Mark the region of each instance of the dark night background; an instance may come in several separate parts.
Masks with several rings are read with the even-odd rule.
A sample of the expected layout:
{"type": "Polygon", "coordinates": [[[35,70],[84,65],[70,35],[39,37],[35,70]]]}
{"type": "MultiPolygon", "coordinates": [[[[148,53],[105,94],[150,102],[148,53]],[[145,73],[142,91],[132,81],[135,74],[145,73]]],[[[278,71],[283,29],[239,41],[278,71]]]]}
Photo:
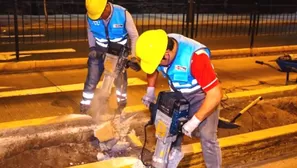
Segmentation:
{"type": "MultiPolygon", "coordinates": [[[[255,9],[254,5],[257,1],[258,5],[258,10],[262,13],[291,13],[297,11],[297,0],[193,0],[200,5],[199,9],[199,13],[249,13],[250,11],[255,9]],[[281,5],[286,5],[286,7],[282,7],[281,5]]],[[[183,13],[186,8],[180,8],[188,1],[182,0],[110,0],[110,1],[123,6],[129,10],[132,14],[139,13],[183,13]]],[[[85,13],[85,9],[84,0],[46,0],[47,6],[47,10],[49,15],[54,14],[81,14],[85,13]]],[[[18,0],[18,14],[31,14],[33,15],[44,14],[43,9],[43,0],[18,0]]],[[[1,9],[0,14],[8,14],[13,13],[14,0],[0,0],[1,9]]]]}

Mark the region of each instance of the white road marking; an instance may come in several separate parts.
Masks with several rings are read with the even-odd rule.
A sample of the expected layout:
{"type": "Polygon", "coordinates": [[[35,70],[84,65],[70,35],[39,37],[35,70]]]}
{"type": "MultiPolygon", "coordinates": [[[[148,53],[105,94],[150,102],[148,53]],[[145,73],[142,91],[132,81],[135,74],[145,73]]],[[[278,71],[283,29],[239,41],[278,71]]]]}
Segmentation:
{"type": "MultiPolygon", "coordinates": [[[[40,88],[28,89],[20,90],[8,91],[0,92],[0,98],[10,97],[21,96],[34,95],[45,94],[61,92],[78,91],[79,91],[83,90],[84,84],[85,83],[81,83],[77,84],[63,85],[57,86],[53,86],[40,88]]],[[[134,86],[145,85],[148,83],[138,78],[128,78],[128,86],[134,86]]],[[[100,81],[97,87],[99,87],[103,84],[100,81]]]]}
{"type": "MultiPolygon", "coordinates": [[[[23,54],[36,54],[51,53],[55,53],[70,52],[76,52],[76,50],[72,48],[66,48],[62,49],[56,49],[40,50],[35,50],[21,51],[18,53],[23,54]]],[[[15,51],[11,51],[13,52],[0,52],[0,55],[14,55],[15,53],[15,51]]]]}
{"type": "Polygon", "coordinates": [[[7,89],[12,88],[14,87],[8,86],[0,86],[0,89],[7,89]]]}
{"type": "MultiPolygon", "coordinates": [[[[27,35],[18,35],[19,38],[32,38],[45,37],[45,35],[43,34],[35,34],[29,35],[31,34],[27,35]]],[[[0,38],[13,38],[16,36],[14,35],[0,35],[0,38]]]]}
{"type": "MultiPolygon", "coordinates": [[[[40,54],[55,53],[59,53],[72,52],[76,52],[76,50],[72,48],[66,48],[62,49],[55,49],[41,50],[37,50],[21,51],[19,52],[20,56],[21,57],[25,57],[32,56],[32,54],[40,54]]],[[[12,52],[0,52],[0,60],[11,60],[15,59],[16,55],[15,57],[15,53],[14,51],[12,52]]]]}

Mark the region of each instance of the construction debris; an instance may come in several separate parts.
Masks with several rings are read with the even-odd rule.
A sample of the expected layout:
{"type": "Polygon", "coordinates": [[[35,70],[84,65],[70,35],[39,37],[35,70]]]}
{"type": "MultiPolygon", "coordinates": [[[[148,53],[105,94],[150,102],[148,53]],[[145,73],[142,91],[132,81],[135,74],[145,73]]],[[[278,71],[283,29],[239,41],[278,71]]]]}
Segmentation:
{"type": "Polygon", "coordinates": [[[97,155],[97,160],[100,161],[104,160],[105,156],[103,153],[99,152],[97,155]]]}
{"type": "Polygon", "coordinates": [[[106,142],[106,141],[114,139],[116,135],[115,134],[114,128],[111,122],[110,121],[106,121],[108,122],[105,122],[99,125],[94,131],[94,136],[101,142],[106,142]]]}
{"type": "Polygon", "coordinates": [[[117,144],[118,140],[119,139],[115,138],[113,139],[105,142],[101,142],[100,141],[99,146],[102,152],[103,151],[108,151],[112,149],[113,147],[113,146],[117,144]]]}
{"type": "Polygon", "coordinates": [[[142,147],[143,145],[139,138],[140,137],[137,137],[134,129],[132,130],[131,130],[127,137],[128,137],[128,142],[132,143],[131,144],[131,146],[136,147],[142,147]]]}
{"type": "Polygon", "coordinates": [[[130,145],[130,143],[129,142],[119,141],[118,140],[117,144],[112,147],[111,152],[122,152],[126,150],[127,150],[130,145]]]}

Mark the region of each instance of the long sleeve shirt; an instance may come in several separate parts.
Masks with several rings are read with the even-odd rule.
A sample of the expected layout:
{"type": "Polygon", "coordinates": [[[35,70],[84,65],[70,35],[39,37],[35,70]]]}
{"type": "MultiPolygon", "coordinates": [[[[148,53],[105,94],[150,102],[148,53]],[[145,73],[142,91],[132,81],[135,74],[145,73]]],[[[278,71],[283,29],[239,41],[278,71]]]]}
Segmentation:
{"type": "MultiPolygon", "coordinates": [[[[131,48],[131,52],[132,56],[135,56],[135,49],[136,41],[139,36],[138,32],[135,25],[131,14],[126,10],[126,21],[125,26],[129,37],[131,41],[131,45],[130,43],[131,48]]],[[[88,39],[89,47],[95,47],[95,39],[88,25],[87,31],[88,33],[88,39]]],[[[110,4],[111,8],[111,13],[109,17],[105,20],[103,20],[105,25],[106,26],[107,26],[110,20],[111,16],[113,12],[113,6],[111,5],[110,4]]]]}

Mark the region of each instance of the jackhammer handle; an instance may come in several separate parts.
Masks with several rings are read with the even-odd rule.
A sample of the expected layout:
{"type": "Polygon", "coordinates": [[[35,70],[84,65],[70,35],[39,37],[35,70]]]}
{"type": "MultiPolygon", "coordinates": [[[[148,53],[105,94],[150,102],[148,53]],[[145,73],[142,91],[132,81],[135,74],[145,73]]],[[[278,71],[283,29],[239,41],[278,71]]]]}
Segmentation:
{"type": "Polygon", "coordinates": [[[157,110],[157,104],[153,103],[150,103],[149,108],[149,109],[151,116],[150,117],[150,121],[148,123],[149,125],[153,125],[155,121],[156,114],[157,110]]]}
{"type": "Polygon", "coordinates": [[[239,118],[242,114],[248,110],[253,106],[259,102],[259,101],[263,99],[262,96],[259,96],[258,98],[253,101],[247,106],[238,113],[230,122],[233,123],[235,122],[237,118],[239,118]]]}
{"type": "Polygon", "coordinates": [[[130,61],[130,59],[127,63],[127,68],[131,68],[133,70],[137,72],[141,70],[141,69],[140,65],[136,62],[130,61]]]}
{"type": "Polygon", "coordinates": [[[264,63],[265,62],[256,60],[255,63],[263,65],[264,63]]]}

